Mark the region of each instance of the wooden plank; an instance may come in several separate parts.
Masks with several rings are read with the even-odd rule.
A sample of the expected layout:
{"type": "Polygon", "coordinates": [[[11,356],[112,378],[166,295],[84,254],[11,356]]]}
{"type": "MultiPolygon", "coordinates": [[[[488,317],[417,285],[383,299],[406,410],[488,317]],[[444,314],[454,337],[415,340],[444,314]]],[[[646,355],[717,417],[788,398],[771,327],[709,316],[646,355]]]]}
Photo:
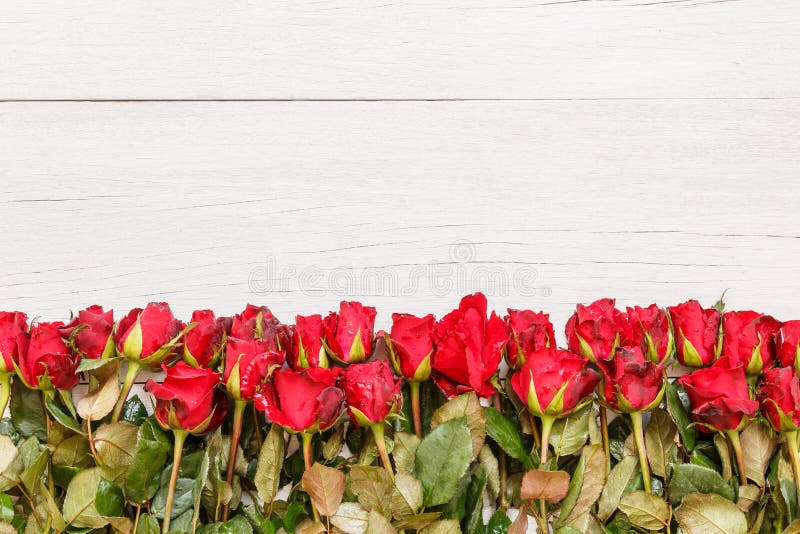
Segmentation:
{"type": "Polygon", "coordinates": [[[1,183],[0,298],[3,308],[16,308],[54,320],[95,301],[122,311],[151,300],[168,300],[182,317],[202,306],[233,314],[249,301],[268,304],[288,322],[297,313],[325,312],[346,296],[379,306],[379,325],[386,327],[391,311],[443,313],[454,306],[461,294],[483,288],[494,306],[544,308],[562,325],[576,302],[614,295],[624,304],[658,302],[666,305],[694,296],[710,304],[727,288],[731,306],[756,308],[786,319],[798,316],[800,240],[797,223],[800,101],[793,100],[395,103],[115,103],[3,104],[0,108],[1,183]]]}
{"type": "Polygon", "coordinates": [[[794,0],[776,0],[766,3],[750,0],[647,0],[527,1],[439,0],[435,2],[402,2],[322,0],[225,3],[206,0],[115,2],[88,0],[77,4],[50,0],[31,0],[0,4],[0,99],[413,99],[690,98],[800,98],[800,71],[797,67],[800,25],[800,3],[794,0]]]}

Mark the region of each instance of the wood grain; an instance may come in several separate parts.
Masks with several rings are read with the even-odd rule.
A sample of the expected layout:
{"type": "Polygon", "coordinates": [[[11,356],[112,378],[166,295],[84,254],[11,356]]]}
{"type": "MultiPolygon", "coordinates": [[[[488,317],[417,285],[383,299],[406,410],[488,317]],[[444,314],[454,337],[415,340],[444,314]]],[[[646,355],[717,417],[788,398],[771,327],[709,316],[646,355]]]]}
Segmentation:
{"type": "Polygon", "coordinates": [[[4,306],[52,319],[95,302],[123,311],[151,300],[168,300],[182,318],[196,308],[213,307],[223,314],[241,310],[246,302],[265,303],[288,322],[298,313],[325,312],[343,298],[359,299],[379,308],[378,326],[387,327],[391,311],[445,313],[462,294],[480,289],[489,293],[491,305],[550,310],[559,330],[576,303],[604,296],[617,296],[622,305],[655,301],[666,305],[695,296],[710,305],[727,288],[730,306],[768,311],[783,319],[798,317],[800,238],[796,212],[800,166],[799,101],[748,99],[698,101],[595,101],[398,103],[7,103],[0,106],[0,146],[4,147],[0,176],[4,230],[0,235],[0,297],[4,306]]]}
{"type": "Polygon", "coordinates": [[[799,40],[800,3],[793,0],[553,0],[526,1],[440,0],[433,2],[404,2],[323,0],[219,3],[211,0],[142,1],[134,2],[32,0],[0,4],[0,99],[400,99],[795,98],[800,97],[799,40]]]}

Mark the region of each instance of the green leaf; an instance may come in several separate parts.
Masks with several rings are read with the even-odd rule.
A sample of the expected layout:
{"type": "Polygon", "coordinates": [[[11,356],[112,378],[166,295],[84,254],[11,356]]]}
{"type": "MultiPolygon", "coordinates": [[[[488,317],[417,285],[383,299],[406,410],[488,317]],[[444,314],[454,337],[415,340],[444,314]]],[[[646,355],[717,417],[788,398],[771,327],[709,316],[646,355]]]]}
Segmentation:
{"type": "Polygon", "coordinates": [[[448,502],[443,505],[440,509],[442,518],[462,520],[466,515],[466,501],[471,477],[467,472],[459,481],[455,493],[448,502]]]}
{"type": "Polygon", "coordinates": [[[114,358],[97,359],[83,358],[80,362],[76,371],[77,373],[81,373],[94,370],[105,366],[111,363],[115,363],[120,361],[124,358],[118,357],[112,357],[114,358]]]}
{"type": "Polygon", "coordinates": [[[391,499],[391,508],[392,514],[396,519],[401,519],[415,515],[421,509],[423,502],[423,490],[420,482],[408,473],[402,471],[397,473],[391,499]]]}
{"type": "Polygon", "coordinates": [[[601,494],[605,481],[606,471],[605,457],[601,444],[585,446],[571,480],[569,490],[562,503],[558,522],[559,526],[567,524],[579,516],[587,512],[601,494]]]}
{"type": "Polygon", "coordinates": [[[82,467],[89,467],[93,464],[87,439],[80,435],[67,438],[62,441],[55,447],[52,457],[52,462],[54,466],[82,467]]]}
{"type": "Polygon", "coordinates": [[[136,534],[160,534],[160,527],[157,519],[151,515],[144,513],[139,517],[139,522],[137,526],[136,534]]]}
{"type": "Polygon", "coordinates": [[[40,447],[33,437],[26,443],[35,444],[37,451],[30,461],[25,461],[26,454],[23,453],[23,463],[27,464],[19,478],[29,494],[34,494],[39,482],[45,471],[48,465],[49,455],[49,450],[45,447],[40,447]]]}
{"type": "Polygon", "coordinates": [[[415,472],[423,487],[425,495],[424,502],[426,506],[435,506],[449,501],[455,493],[459,481],[468,468],[472,458],[472,440],[464,416],[446,422],[440,425],[424,438],[417,448],[415,456],[415,472]]]}
{"type": "Polygon", "coordinates": [[[369,512],[375,511],[386,517],[391,517],[391,499],[393,487],[391,479],[384,468],[355,465],[350,470],[350,490],[357,496],[359,504],[369,512]]]}
{"type": "Polygon", "coordinates": [[[405,529],[414,530],[418,530],[423,528],[438,519],[442,515],[438,512],[426,512],[404,518],[394,523],[395,528],[401,530],[405,529]]]}
{"type": "Polygon", "coordinates": [[[107,524],[108,520],[101,516],[95,506],[95,500],[99,484],[102,477],[100,468],[90,468],[77,473],[68,486],[63,505],[63,515],[66,522],[74,527],[101,528],[107,524]]]}
{"type": "Polygon", "coordinates": [[[512,422],[492,407],[485,407],[484,411],[486,422],[486,429],[487,433],[503,450],[508,455],[524,463],[528,458],[528,452],[522,442],[519,431],[512,422]]]}
{"type": "Polygon", "coordinates": [[[78,434],[85,435],[86,433],[82,426],[77,422],[73,416],[66,411],[59,405],[54,396],[44,395],[44,399],[45,407],[52,417],[53,419],[66,428],[78,434]]]}
{"type": "Polygon", "coordinates": [[[0,491],[5,491],[14,487],[19,479],[19,475],[23,472],[24,464],[21,456],[10,437],[0,433],[0,491]]]}
{"type": "Polygon", "coordinates": [[[127,468],[132,462],[138,439],[139,428],[129,422],[120,422],[101,426],[93,435],[95,449],[98,458],[102,465],[113,469],[120,468],[127,468]]]}
{"type": "Polygon", "coordinates": [[[172,444],[163,431],[151,419],[147,419],[139,428],[137,434],[136,449],[127,472],[125,483],[126,494],[129,500],[135,503],[146,504],[156,493],[160,484],[160,475],[169,455],[172,451],[172,444]]]}
{"type": "Polygon", "coordinates": [[[420,534],[461,534],[461,529],[458,522],[456,520],[446,519],[434,522],[420,530],[420,534]]]}
{"type": "Polygon", "coordinates": [[[414,471],[416,451],[421,441],[416,435],[408,433],[399,432],[395,434],[395,444],[393,452],[393,458],[395,462],[395,467],[398,473],[403,472],[411,473],[414,471]]]}
{"type": "Polygon", "coordinates": [[[10,496],[4,493],[0,494],[0,521],[10,523],[13,519],[15,514],[12,500],[10,496]]]}
{"type": "Polygon", "coordinates": [[[493,498],[497,498],[500,491],[500,485],[499,464],[498,460],[494,455],[490,447],[485,443],[479,454],[479,461],[486,471],[489,490],[493,498]]]}
{"type": "Polygon", "coordinates": [[[284,437],[282,428],[275,424],[273,424],[262,445],[254,478],[254,483],[260,498],[267,503],[272,502],[280,486],[280,474],[283,466],[285,451],[284,437]]]}
{"type": "Polygon", "coordinates": [[[592,405],[590,404],[578,411],[564,418],[557,420],[553,425],[549,441],[554,449],[557,456],[564,456],[573,454],[579,451],[586,442],[589,436],[589,419],[592,412],[592,405]]]}
{"type": "Polygon", "coordinates": [[[670,502],[674,505],[678,505],[685,496],[694,493],[701,493],[706,494],[715,493],[729,500],[734,498],[733,490],[716,471],[698,465],[688,464],[678,464],[673,467],[673,474],[669,486],[669,492],[670,502]]]}
{"type": "Polygon", "coordinates": [[[609,474],[598,503],[598,508],[597,515],[600,520],[607,521],[616,510],[622,497],[630,483],[634,480],[639,472],[639,466],[637,457],[628,456],[624,458],[616,464],[609,474]]]}
{"type": "MultiPolygon", "coordinates": [[[[170,517],[173,519],[179,516],[188,510],[193,509],[194,497],[195,480],[191,478],[178,477],[174,494],[174,499],[170,517]]],[[[151,505],[151,514],[160,519],[164,518],[168,488],[168,484],[164,484],[157,492],[153,498],[151,505]]]]}
{"type": "Polygon", "coordinates": [[[491,517],[486,528],[486,534],[507,534],[509,526],[511,525],[511,521],[503,510],[497,510],[491,517]]]}
{"type": "Polygon", "coordinates": [[[486,488],[487,482],[487,474],[483,466],[479,466],[473,471],[467,493],[466,506],[466,516],[463,522],[463,532],[466,534],[483,534],[484,526],[482,517],[483,507],[483,494],[486,488]]]}
{"type": "Polygon", "coordinates": [[[645,432],[645,447],[650,466],[653,474],[666,479],[670,464],[675,462],[677,451],[676,439],[678,434],[678,429],[668,413],[662,409],[656,408],[652,413],[645,432]]]}
{"type": "Polygon", "coordinates": [[[148,416],[147,410],[139,395],[132,395],[124,402],[120,421],[127,421],[137,426],[141,425],[148,416]]]}
{"type": "Polygon", "coordinates": [[[668,504],[660,497],[651,493],[641,491],[637,491],[625,495],[621,500],[619,506],[620,510],[626,514],[631,524],[637,527],[647,530],[659,530],[667,526],[670,519],[670,509],[668,504]]]}
{"type": "Polygon", "coordinates": [[[433,430],[444,422],[458,418],[465,417],[467,426],[471,436],[473,448],[473,458],[477,457],[485,439],[487,431],[484,413],[477,395],[472,391],[458,396],[452,399],[436,410],[431,419],[431,430],[433,430]]]}
{"type": "Polygon", "coordinates": [[[744,514],[730,501],[716,494],[705,495],[697,493],[685,495],[681,505],[675,511],[674,515],[682,530],[686,534],[743,534],[747,532],[747,521],[744,514]]]}
{"type": "Polygon", "coordinates": [[[676,383],[672,382],[668,382],[666,386],[666,391],[667,407],[670,414],[676,422],[683,443],[687,450],[691,451],[696,447],[698,429],[694,426],[689,414],[690,404],[687,396],[684,390],[676,383]]]}
{"type": "Polygon", "coordinates": [[[115,517],[122,516],[124,512],[124,498],[122,490],[118,485],[101,477],[97,487],[94,504],[97,511],[101,516],[108,517],[115,517]]]}
{"type": "Polygon", "coordinates": [[[12,384],[12,389],[11,398],[9,403],[12,423],[18,432],[25,437],[36,436],[42,443],[47,440],[46,422],[45,415],[40,393],[36,390],[29,389],[23,385],[21,380],[14,380],[12,384]]]}

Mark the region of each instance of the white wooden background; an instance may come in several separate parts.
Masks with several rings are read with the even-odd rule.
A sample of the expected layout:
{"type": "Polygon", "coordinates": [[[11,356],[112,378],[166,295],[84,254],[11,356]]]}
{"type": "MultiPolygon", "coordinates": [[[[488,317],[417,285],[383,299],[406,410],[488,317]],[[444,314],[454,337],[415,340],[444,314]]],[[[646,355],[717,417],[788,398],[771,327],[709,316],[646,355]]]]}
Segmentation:
{"type": "Polygon", "coordinates": [[[194,0],[133,2],[30,0],[0,2],[0,304],[48,319],[64,318],[71,311],[97,302],[122,312],[151,300],[167,300],[182,318],[201,306],[232,314],[249,302],[266,304],[288,322],[297,313],[326,312],[347,296],[379,307],[378,326],[388,326],[390,311],[445,312],[466,292],[485,289],[492,305],[550,310],[559,331],[576,302],[614,295],[622,304],[675,303],[693,296],[710,305],[726,289],[730,306],[768,311],[782,319],[799,318],[800,279],[800,4],[795,0],[508,0],[219,2],[194,0]]]}

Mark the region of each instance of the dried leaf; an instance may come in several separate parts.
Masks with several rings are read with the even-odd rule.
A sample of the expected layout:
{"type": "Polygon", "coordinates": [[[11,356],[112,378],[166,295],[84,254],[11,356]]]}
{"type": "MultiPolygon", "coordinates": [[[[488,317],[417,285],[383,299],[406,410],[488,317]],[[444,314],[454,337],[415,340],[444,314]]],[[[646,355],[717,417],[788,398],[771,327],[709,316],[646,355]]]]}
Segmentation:
{"type": "Polygon", "coordinates": [[[391,509],[392,481],[384,468],[355,465],[350,470],[350,490],[357,496],[359,504],[369,512],[376,511],[386,517],[391,517],[391,509]]]}
{"type": "Polygon", "coordinates": [[[568,492],[562,504],[561,514],[559,518],[559,524],[567,524],[577,517],[588,511],[601,494],[605,481],[606,474],[605,469],[605,457],[601,445],[589,445],[584,448],[577,466],[573,474],[568,492]]]}
{"type": "Polygon", "coordinates": [[[114,361],[91,372],[91,382],[87,394],[80,398],[75,406],[78,414],[84,419],[98,421],[110,413],[114,408],[119,396],[120,390],[118,374],[119,361],[114,361]]]}
{"type": "Polygon", "coordinates": [[[279,489],[280,483],[280,475],[284,462],[285,448],[283,431],[280,426],[273,424],[263,443],[259,454],[257,466],[254,477],[254,481],[259,497],[266,503],[272,502],[279,489]]]}
{"type": "Polygon", "coordinates": [[[335,514],[330,517],[331,523],[346,534],[363,534],[367,528],[369,517],[369,513],[362,508],[360,504],[353,502],[346,502],[341,504],[335,514]]]}
{"type": "Polygon", "coordinates": [[[369,514],[367,527],[365,533],[368,534],[396,534],[396,529],[391,524],[385,516],[378,512],[373,510],[369,514]]]}
{"type": "Polygon", "coordinates": [[[678,429],[670,416],[665,410],[655,409],[652,413],[645,432],[645,447],[650,466],[654,475],[667,479],[669,465],[673,462],[677,452],[677,446],[676,441],[678,433],[678,429]]]}
{"type": "Polygon", "coordinates": [[[319,463],[315,463],[311,468],[306,470],[302,477],[302,489],[308,493],[320,514],[330,517],[334,515],[339,507],[342,499],[345,487],[345,475],[337,469],[325,466],[319,463]]]}
{"type": "Polygon", "coordinates": [[[674,515],[684,533],[689,534],[743,534],[747,532],[747,522],[743,513],[730,501],[716,494],[709,494],[691,493],[684,498],[681,505],[675,511],[674,515]]]}
{"type": "Polygon", "coordinates": [[[565,497],[569,488],[570,480],[569,473],[562,471],[528,470],[524,475],[521,483],[520,496],[523,500],[539,499],[543,499],[550,502],[559,502],[565,497]]]}
{"type": "Polygon", "coordinates": [[[396,519],[401,519],[415,515],[419,510],[423,503],[423,490],[420,482],[411,475],[405,472],[398,472],[395,479],[395,483],[391,497],[391,506],[392,514],[396,519]]]}
{"type": "Polygon", "coordinates": [[[416,450],[421,441],[416,435],[408,433],[399,432],[395,434],[395,446],[393,452],[393,458],[395,462],[395,467],[397,472],[403,472],[411,473],[414,471],[416,450]]]}
{"type": "Polygon", "coordinates": [[[458,521],[454,519],[447,519],[438,521],[432,523],[421,530],[419,534],[461,534],[461,529],[458,521]]]}
{"type": "Polygon", "coordinates": [[[765,482],[764,474],[777,445],[777,441],[773,438],[769,429],[766,425],[759,421],[752,421],[741,433],[740,438],[745,469],[748,478],[763,488],[765,482]]]}
{"type": "Polygon", "coordinates": [[[667,526],[670,516],[670,509],[668,504],[660,497],[651,493],[640,491],[635,491],[624,496],[621,500],[619,505],[619,509],[626,514],[631,524],[637,527],[648,530],[659,530],[667,526]]]}
{"type": "Polygon", "coordinates": [[[525,506],[522,506],[519,510],[517,516],[509,527],[507,534],[526,534],[528,529],[528,515],[525,506]]]}

